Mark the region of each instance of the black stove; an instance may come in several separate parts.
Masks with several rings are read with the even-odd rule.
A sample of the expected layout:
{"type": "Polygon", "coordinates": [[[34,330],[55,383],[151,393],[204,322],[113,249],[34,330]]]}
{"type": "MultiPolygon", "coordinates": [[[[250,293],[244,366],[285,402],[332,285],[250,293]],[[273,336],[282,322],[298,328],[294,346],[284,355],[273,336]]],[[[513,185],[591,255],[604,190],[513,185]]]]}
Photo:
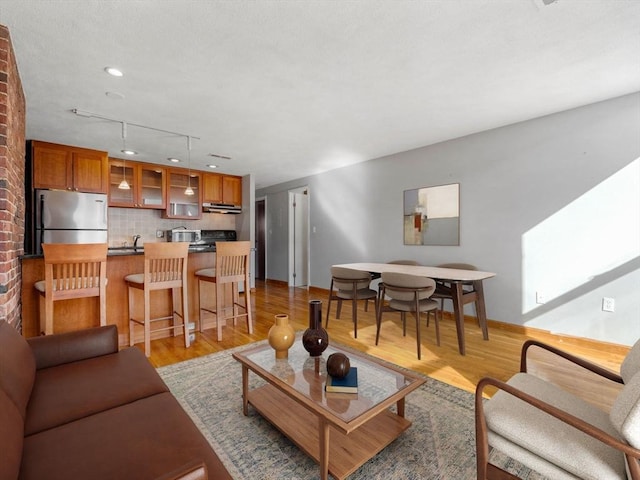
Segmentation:
{"type": "Polygon", "coordinates": [[[192,244],[192,249],[195,247],[209,248],[214,246],[215,242],[222,241],[237,241],[237,235],[235,230],[201,230],[201,237],[197,244],[192,244]]]}

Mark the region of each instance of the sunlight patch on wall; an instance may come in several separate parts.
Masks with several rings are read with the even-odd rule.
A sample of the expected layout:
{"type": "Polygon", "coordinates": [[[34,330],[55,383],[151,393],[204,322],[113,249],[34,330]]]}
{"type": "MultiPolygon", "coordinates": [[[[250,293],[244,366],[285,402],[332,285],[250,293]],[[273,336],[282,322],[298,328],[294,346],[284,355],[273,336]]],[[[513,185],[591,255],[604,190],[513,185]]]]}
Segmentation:
{"type": "Polygon", "coordinates": [[[541,306],[536,301],[536,296],[547,303],[585,284],[593,279],[640,256],[640,159],[637,159],[571,203],[525,233],[522,238],[523,315],[541,306]]]}
{"type": "MultiPolygon", "coordinates": [[[[364,176],[350,178],[330,172],[322,178],[326,185],[322,188],[317,188],[313,194],[313,203],[320,213],[318,217],[331,219],[333,233],[330,242],[338,252],[349,252],[348,257],[344,258],[344,262],[364,261],[370,248],[366,238],[371,223],[366,215],[362,215],[360,208],[353,208],[352,205],[361,205],[369,201],[371,194],[371,186],[364,176]],[[365,232],[355,236],[353,232],[365,232]]],[[[336,253],[339,259],[340,254],[336,253]]]]}

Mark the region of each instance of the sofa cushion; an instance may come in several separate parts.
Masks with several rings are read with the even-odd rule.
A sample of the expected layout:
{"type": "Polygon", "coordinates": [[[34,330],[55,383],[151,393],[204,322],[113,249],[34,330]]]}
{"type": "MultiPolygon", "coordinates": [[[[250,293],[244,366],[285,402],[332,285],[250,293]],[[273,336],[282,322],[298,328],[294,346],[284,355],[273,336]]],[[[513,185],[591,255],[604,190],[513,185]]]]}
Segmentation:
{"type": "Polygon", "coordinates": [[[142,352],[134,347],[125,349],[118,353],[96,357],[81,361],[64,364],[54,367],[37,370],[35,383],[28,407],[25,423],[25,435],[29,435],[152,395],[169,390],[142,352]]]}
{"type": "Polygon", "coordinates": [[[46,368],[85,359],[118,352],[118,334],[116,325],[91,328],[52,335],[48,335],[29,338],[27,341],[32,350],[36,360],[36,369],[46,368]]]}
{"type": "Polygon", "coordinates": [[[4,392],[0,390],[0,480],[17,480],[21,462],[23,442],[23,419],[15,404],[4,392]]]}
{"type": "Polygon", "coordinates": [[[27,406],[34,382],[35,372],[35,360],[29,345],[19,332],[5,321],[1,319],[0,324],[0,387],[13,402],[24,419],[27,406]]]}
{"type": "Polygon", "coordinates": [[[204,460],[210,478],[218,480],[232,479],[205,439],[171,393],[166,392],[93,415],[25,438],[20,480],[58,480],[79,479],[108,480],[128,478],[139,480],[154,479],[166,473],[178,469],[190,460],[204,460]]]}

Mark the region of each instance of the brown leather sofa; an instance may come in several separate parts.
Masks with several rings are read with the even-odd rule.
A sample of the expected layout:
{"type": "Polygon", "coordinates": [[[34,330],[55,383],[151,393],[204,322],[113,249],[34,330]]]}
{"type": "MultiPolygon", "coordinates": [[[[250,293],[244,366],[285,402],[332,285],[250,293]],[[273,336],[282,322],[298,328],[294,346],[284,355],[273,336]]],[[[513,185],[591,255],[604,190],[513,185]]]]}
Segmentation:
{"type": "Polygon", "coordinates": [[[0,480],[137,479],[232,479],[211,447],[140,350],[134,347],[118,351],[117,327],[110,326],[68,333],[24,339],[16,330],[4,321],[0,322],[0,480]]]}

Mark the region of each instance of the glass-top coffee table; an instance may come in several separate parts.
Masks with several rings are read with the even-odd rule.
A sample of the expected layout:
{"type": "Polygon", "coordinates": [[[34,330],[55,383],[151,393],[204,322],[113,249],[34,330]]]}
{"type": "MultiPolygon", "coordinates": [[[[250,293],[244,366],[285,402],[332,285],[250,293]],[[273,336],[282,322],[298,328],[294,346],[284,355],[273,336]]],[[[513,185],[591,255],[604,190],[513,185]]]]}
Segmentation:
{"type": "Polygon", "coordinates": [[[243,396],[243,411],[246,416],[250,405],[320,465],[321,479],[326,480],[329,474],[338,479],[344,479],[404,432],[412,423],[404,417],[405,396],[426,382],[422,377],[403,371],[347,348],[330,345],[320,357],[309,357],[298,335],[287,360],[276,360],[274,350],[267,344],[235,353],[233,357],[242,364],[243,396]],[[324,391],[327,376],[326,369],[326,359],[334,352],[341,352],[349,357],[351,366],[358,368],[358,394],[328,393],[324,391]],[[249,389],[249,371],[264,379],[267,383],[257,388],[249,389]]]}

